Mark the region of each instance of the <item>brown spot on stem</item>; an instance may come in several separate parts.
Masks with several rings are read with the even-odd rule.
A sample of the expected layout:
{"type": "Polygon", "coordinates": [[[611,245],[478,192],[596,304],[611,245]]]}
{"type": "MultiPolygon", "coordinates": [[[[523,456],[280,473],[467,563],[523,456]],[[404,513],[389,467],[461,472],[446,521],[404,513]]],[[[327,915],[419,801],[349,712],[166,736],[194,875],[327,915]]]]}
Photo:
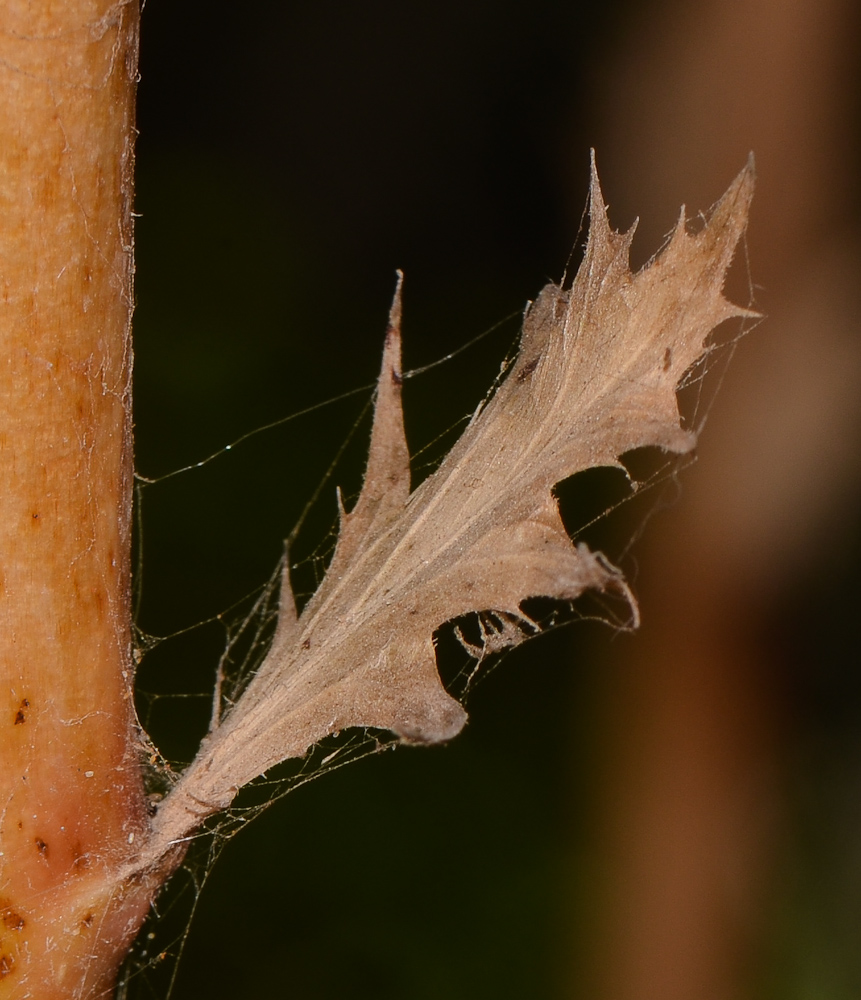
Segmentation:
{"type": "Polygon", "coordinates": [[[39,852],[41,857],[47,858],[48,851],[48,847],[47,843],[37,836],[35,839],[35,843],[39,852]]]}
{"type": "Polygon", "coordinates": [[[531,376],[539,364],[540,356],[532,359],[525,364],[517,376],[517,381],[522,382],[531,376]]]}
{"type": "Polygon", "coordinates": [[[25,925],[25,919],[16,912],[12,907],[8,899],[4,898],[0,898],[0,919],[5,927],[11,930],[18,931],[22,930],[25,925]]]}
{"type": "Polygon", "coordinates": [[[81,923],[87,928],[91,927],[94,921],[94,917],[92,913],[87,913],[82,919],[81,923]]]}
{"type": "Polygon", "coordinates": [[[672,363],[672,351],[670,347],[667,347],[664,353],[662,365],[663,372],[667,372],[670,368],[672,363]]]}
{"type": "Polygon", "coordinates": [[[80,844],[76,843],[73,848],[73,860],[72,864],[74,869],[85,869],[89,867],[89,855],[83,851],[80,844]]]}
{"type": "Polygon", "coordinates": [[[12,972],[14,965],[14,959],[11,955],[3,954],[0,957],[0,979],[2,979],[12,972]]]}
{"type": "Polygon", "coordinates": [[[22,930],[26,923],[25,919],[9,907],[3,911],[2,919],[3,925],[11,930],[18,931],[22,930]]]}

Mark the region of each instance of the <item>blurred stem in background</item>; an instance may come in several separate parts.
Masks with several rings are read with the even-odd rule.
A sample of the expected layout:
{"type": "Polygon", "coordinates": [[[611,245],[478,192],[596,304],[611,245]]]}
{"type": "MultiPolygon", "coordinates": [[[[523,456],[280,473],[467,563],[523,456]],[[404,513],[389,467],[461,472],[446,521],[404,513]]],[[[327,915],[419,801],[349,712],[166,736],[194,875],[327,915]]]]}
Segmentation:
{"type": "MultiPolygon", "coordinates": [[[[768,318],[737,350],[699,446],[700,463],[682,477],[682,500],[672,517],[656,517],[637,550],[644,626],[639,634],[615,643],[602,682],[600,740],[602,814],[596,830],[603,870],[591,989],[571,994],[616,1000],[685,1000],[762,995],[763,964],[776,921],[779,880],[784,877],[792,723],[790,658],[776,633],[790,597],[837,566],[850,541],[836,527],[857,501],[861,345],[854,125],[858,69],[857,6],[850,0],[753,0],[746,2],[649,3],[596,80],[600,160],[618,224],[641,212],[648,230],[641,245],[651,247],[672,222],[681,196],[692,206],[704,206],[752,149],[756,154],[758,189],[748,238],[755,304],[768,318]]],[[[734,286],[735,301],[745,301],[745,289],[734,286]]]]}

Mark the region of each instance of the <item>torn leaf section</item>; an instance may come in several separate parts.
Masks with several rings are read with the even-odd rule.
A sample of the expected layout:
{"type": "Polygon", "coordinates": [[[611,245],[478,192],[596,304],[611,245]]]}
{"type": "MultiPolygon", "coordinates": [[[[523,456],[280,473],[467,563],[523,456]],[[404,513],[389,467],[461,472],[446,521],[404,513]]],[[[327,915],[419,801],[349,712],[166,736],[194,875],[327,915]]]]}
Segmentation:
{"type": "Polygon", "coordinates": [[[550,283],[526,312],[519,357],[488,404],[475,415],[442,465],[411,494],[401,401],[400,348],[400,277],[392,308],[376,399],[369,460],[362,491],[352,512],[342,512],[341,532],[329,573],[298,619],[283,631],[291,640],[275,643],[255,678],[172,793],[177,814],[199,818],[202,808],[219,809],[245,783],[287,757],[298,756],[326,735],[351,726],[388,728],[412,743],[451,739],[465,723],[465,711],[445,692],[436,669],[432,637],[442,624],[474,612],[498,624],[484,633],[488,648],[497,649],[523,641],[532,631],[520,605],[532,596],[571,601],[587,590],[614,591],[628,599],[636,625],[636,605],[620,573],[601,555],[568,539],[552,493],[555,483],[593,466],[619,466],[625,452],[647,446],[683,453],[693,447],[695,435],[681,426],[675,390],[684,373],[705,353],[710,332],[729,317],[753,315],[723,298],[724,276],[746,224],[754,177],[750,163],[731,185],[700,232],[689,234],[682,218],[665,250],[637,274],[631,273],[628,256],[632,235],[611,230],[597,177],[593,170],[590,232],[584,259],[569,291],[550,283]]]}

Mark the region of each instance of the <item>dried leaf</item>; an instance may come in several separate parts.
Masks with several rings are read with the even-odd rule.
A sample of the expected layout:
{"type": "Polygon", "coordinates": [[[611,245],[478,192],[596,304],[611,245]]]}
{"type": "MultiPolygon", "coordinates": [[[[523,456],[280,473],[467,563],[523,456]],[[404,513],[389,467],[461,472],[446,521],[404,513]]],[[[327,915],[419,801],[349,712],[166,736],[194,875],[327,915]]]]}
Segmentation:
{"type": "Polygon", "coordinates": [[[623,453],[647,445],[682,454],[694,447],[694,434],[681,426],[675,391],[683,374],[703,355],[710,330],[728,318],[753,314],[729,303],[721,293],[725,274],[744,228],[753,187],[752,163],[738,176],[698,234],[687,233],[683,214],[663,252],[639,273],[631,273],[628,260],[632,234],[611,231],[593,163],[590,233],[585,258],[569,291],[550,283],[526,312],[518,358],[494,396],[473,417],[463,435],[437,471],[410,494],[408,454],[403,425],[400,385],[400,280],[393,305],[377,392],[369,461],[361,494],[351,513],[342,512],[339,540],[326,578],[297,621],[285,572],[284,618],[266,660],[233,710],[209,737],[196,760],[163,807],[164,819],[185,810],[185,827],[227,804],[242,785],[284,759],[302,755],[325,735],[353,726],[387,728],[409,742],[437,742],[456,736],[467,718],[463,708],[445,692],[437,673],[433,634],[442,624],[471,612],[493,612],[493,626],[485,615],[482,653],[517,644],[537,631],[521,609],[523,600],[537,595],[571,601],[588,589],[621,592],[637,610],[621,574],[600,555],[568,539],[552,491],[557,482],[593,466],[620,466],[623,453]]]}

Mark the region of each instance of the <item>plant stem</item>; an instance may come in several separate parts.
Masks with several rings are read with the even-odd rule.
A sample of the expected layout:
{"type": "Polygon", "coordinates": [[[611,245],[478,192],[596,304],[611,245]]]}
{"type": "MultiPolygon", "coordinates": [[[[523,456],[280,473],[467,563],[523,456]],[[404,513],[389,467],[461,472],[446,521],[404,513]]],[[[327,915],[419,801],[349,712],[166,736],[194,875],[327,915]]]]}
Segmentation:
{"type": "Polygon", "coordinates": [[[0,334],[3,364],[0,368],[0,622],[0,997],[89,997],[110,992],[119,963],[145,914],[154,889],[149,879],[123,885],[116,876],[144,839],[147,823],[132,697],[129,542],[133,468],[131,443],[132,183],[138,40],[138,3],[103,0],[4,0],[0,21],[0,334]]]}

